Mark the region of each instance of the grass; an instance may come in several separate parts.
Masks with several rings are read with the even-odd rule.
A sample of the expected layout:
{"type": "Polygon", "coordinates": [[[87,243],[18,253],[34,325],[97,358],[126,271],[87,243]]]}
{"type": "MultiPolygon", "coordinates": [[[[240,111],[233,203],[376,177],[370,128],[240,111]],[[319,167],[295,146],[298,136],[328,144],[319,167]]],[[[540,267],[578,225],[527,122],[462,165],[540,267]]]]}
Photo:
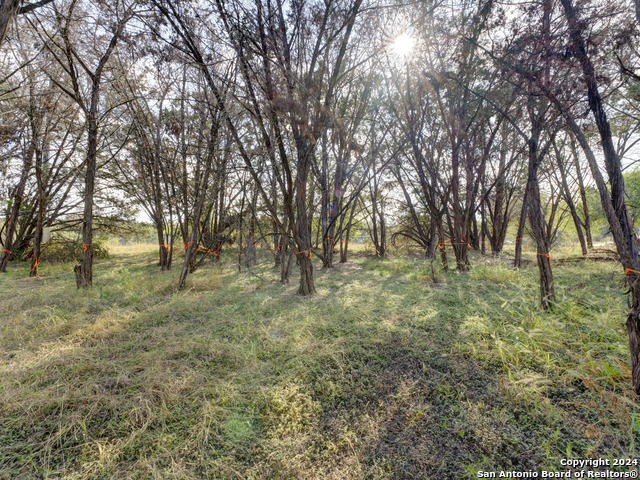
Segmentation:
{"type": "Polygon", "coordinates": [[[12,265],[0,281],[0,478],[12,479],[326,479],[476,478],[478,471],[560,470],[560,458],[637,458],[640,414],[630,386],[621,267],[612,263],[582,263],[554,266],[558,304],[550,314],[538,309],[537,268],[514,270],[502,261],[475,255],[469,275],[439,271],[414,254],[379,260],[357,251],[351,262],[329,272],[315,269],[317,293],[312,299],[295,296],[296,274],[289,286],[237,272],[231,253],[223,254],[221,263],[207,263],[189,278],[187,291],[176,291],[179,264],[170,272],[157,271],[154,246],[111,247],[111,258],[96,264],[93,290],[77,291],[70,264],[41,264],[41,278],[29,279],[26,265],[12,265]]]}

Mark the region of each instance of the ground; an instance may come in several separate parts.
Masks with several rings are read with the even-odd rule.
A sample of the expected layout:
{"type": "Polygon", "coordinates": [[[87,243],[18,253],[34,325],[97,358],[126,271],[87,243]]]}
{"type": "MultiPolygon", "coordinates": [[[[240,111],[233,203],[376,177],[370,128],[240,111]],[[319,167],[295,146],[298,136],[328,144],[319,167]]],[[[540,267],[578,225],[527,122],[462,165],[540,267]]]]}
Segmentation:
{"type": "Polygon", "coordinates": [[[316,262],[316,295],[307,299],[295,295],[296,276],[288,286],[249,274],[238,274],[234,251],[225,251],[219,264],[208,260],[188,281],[187,291],[176,291],[178,268],[160,273],[152,246],[111,247],[111,257],[95,265],[93,290],[76,291],[71,264],[41,263],[41,278],[29,279],[27,264],[14,263],[0,281],[0,479],[424,479],[478,478],[478,471],[568,470],[560,465],[561,458],[637,458],[640,435],[640,409],[630,387],[622,267],[612,262],[554,264],[558,303],[553,313],[539,310],[536,267],[513,270],[507,260],[473,254],[470,273],[443,272],[415,253],[398,251],[389,259],[380,260],[357,251],[349,263],[324,272],[316,262]]]}

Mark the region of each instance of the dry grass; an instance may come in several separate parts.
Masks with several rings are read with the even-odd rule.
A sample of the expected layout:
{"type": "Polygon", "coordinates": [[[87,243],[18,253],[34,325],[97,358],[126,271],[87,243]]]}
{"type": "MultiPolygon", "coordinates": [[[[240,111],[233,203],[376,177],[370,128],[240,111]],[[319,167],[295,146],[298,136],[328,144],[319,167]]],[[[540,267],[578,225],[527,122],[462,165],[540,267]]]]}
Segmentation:
{"type": "Polygon", "coordinates": [[[327,272],[316,270],[318,295],[310,299],[294,296],[296,277],[290,287],[238,273],[228,251],[219,264],[209,263],[190,277],[187,291],[175,291],[178,267],[169,272],[156,271],[154,245],[108,246],[112,258],[96,265],[93,290],[76,291],[70,265],[42,264],[40,279],[25,279],[25,265],[12,265],[9,273],[0,277],[0,478],[131,479],[319,479],[474,478],[477,470],[556,468],[565,456],[635,456],[640,423],[627,375],[623,307],[613,264],[563,266],[555,269],[560,301],[556,311],[547,315],[536,308],[536,269],[514,270],[491,259],[476,257],[470,275],[436,272],[436,285],[429,265],[415,255],[379,260],[357,251],[351,263],[327,272]]]}

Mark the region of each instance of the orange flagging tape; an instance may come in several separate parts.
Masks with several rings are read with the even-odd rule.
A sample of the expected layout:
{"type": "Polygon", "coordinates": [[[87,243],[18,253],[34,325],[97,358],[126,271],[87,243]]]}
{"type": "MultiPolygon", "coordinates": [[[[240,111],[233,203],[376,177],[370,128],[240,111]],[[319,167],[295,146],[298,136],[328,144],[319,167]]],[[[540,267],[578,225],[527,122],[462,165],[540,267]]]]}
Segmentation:
{"type": "Polygon", "coordinates": [[[303,250],[305,251],[296,252],[295,255],[302,253],[309,252],[309,257],[307,258],[311,259],[311,250],[303,250]]]}
{"type": "Polygon", "coordinates": [[[473,249],[473,246],[468,243],[464,242],[460,243],[439,243],[438,246],[442,249],[444,249],[444,245],[466,245],[473,249]]]}
{"type": "Polygon", "coordinates": [[[193,243],[197,243],[194,241],[190,241],[186,243],[184,243],[185,250],[187,250],[189,245],[193,243]]]}
{"type": "Polygon", "coordinates": [[[83,252],[87,251],[90,246],[92,246],[92,244],[84,244],[82,246],[83,248],[83,252]]]}
{"type": "Polygon", "coordinates": [[[549,262],[550,265],[550,258],[549,254],[538,253],[537,255],[543,256],[547,257],[547,258],[549,262]]]}
{"type": "Polygon", "coordinates": [[[640,272],[629,268],[625,269],[625,274],[629,274],[630,272],[640,274],[640,272]]]}
{"type": "Polygon", "coordinates": [[[34,265],[30,271],[32,272],[33,270],[37,270],[39,260],[37,256],[36,257],[34,253],[35,261],[34,265]]]}
{"type": "Polygon", "coordinates": [[[162,245],[162,244],[158,246],[163,247],[168,251],[172,245],[170,244],[166,244],[162,245]]]}
{"type": "MultiPolygon", "coordinates": [[[[39,257],[35,256],[35,254],[34,252],[35,261],[34,265],[30,271],[37,270],[38,265],[39,261],[39,257]]],[[[44,246],[45,249],[49,243],[45,243],[44,246]]]]}
{"type": "Polygon", "coordinates": [[[8,250],[3,248],[2,251],[6,252],[10,254],[12,253],[12,252],[8,250]]]}
{"type": "Polygon", "coordinates": [[[520,238],[516,238],[516,243],[519,239],[520,240],[524,239],[521,237],[520,238]]]}
{"type": "Polygon", "coordinates": [[[211,255],[218,255],[219,250],[220,250],[223,245],[224,242],[223,241],[216,251],[208,251],[211,252],[207,254],[210,256],[211,255]]]}

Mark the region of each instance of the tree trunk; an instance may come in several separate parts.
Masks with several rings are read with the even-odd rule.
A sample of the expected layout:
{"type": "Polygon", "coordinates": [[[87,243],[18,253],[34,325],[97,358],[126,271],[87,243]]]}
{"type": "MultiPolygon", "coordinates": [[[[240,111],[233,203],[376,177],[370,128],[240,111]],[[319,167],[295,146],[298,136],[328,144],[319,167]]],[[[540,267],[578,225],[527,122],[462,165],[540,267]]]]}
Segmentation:
{"type": "Polygon", "coordinates": [[[256,223],[257,225],[256,214],[257,199],[258,193],[257,188],[255,188],[251,198],[250,209],[250,215],[248,233],[247,245],[245,261],[247,265],[255,265],[257,262],[257,254],[255,242],[256,242],[256,223]]]}
{"type": "Polygon", "coordinates": [[[584,227],[587,245],[588,249],[593,249],[593,243],[591,229],[591,224],[586,193],[583,177],[579,160],[579,155],[575,143],[575,139],[573,135],[570,135],[570,143],[577,174],[578,183],[584,216],[584,221],[580,223],[584,227]]]}
{"type": "Polygon", "coordinates": [[[5,37],[8,32],[10,25],[18,10],[20,1],[18,0],[2,0],[0,4],[0,46],[4,41],[5,37]]]}
{"type": "Polygon", "coordinates": [[[6,227],[4,245],[0,254],[0,272],[6,272],[9,259],[15,248],[13,244],[13,236],[15,232],[23,199],[25,187],[29,172],[31,168],[35,151],[35,145],[31,142],[26,153],[24,161],[23,170],[18,184],[15,189],[12,208],[6,227]]]}
{"type": "Polygon", "coordinates": [[[315,289],[313,275],[313,266],[311,256],[311,251],[307,252],[302,252],[297,254],[301,277],[300,284],[297,294],[305,296],[310,295],[315,293],[315,289]]]}
{"type": "Polygon", "coordinates": [[[528,189],[525,189],[525,191],[522,202],[522,205],[516,237],[515,244],[515,251],[514,268],[521,268],[522,258],[522,246],[524,238],[524,233],[526,218],[526,210],[528,198],[528,189]]]}
{"type": "Polygon", "coordinates": [[[350,235],[351,230],[356,207],[358,202],[357,198],[353,200],[353,204],[351,207],[348,221],[346,226],[344,240],[340,242],[340,257],[341,255],[340,263],[346,263],[348,259],[348,246],[350,235]]]}
{"type": "Polygon", "coordinates": [[[565,200],[570,210],[570,213],[573,219],[580,245],[581,245],[582,255],[587,255],[588,251],[584,236],[582,231],[580,219],[579,219],[572,197],[571,192],[568,185],[566,171],[564,167],[564,162],[561,157],[561,153],[554,142],[554,146],[556,157],[556,161],[561,178],[562,186],[564,193],[565,200]]]}
{"type": "Polygon", "coordinates": [[[299,261],[300,275],[300,282],[298,292],[299,295],[307,296],[316,293],[315,288],[313,274],[313,267],[311,258],[311,236],[310,232],[306,198],[306,192],[309,173],[309,159],[306,157],[311,154],[311,145],[305,144],[303,145],[301,141],[298,147],[298,171],[295,182],[295,192],[296,211],[297,215],[295,229],[295,234],[298,250],[295,254],[299,261]]]}
{"type": "Polygon", "coordinates": [[[482,255],[486,254],[485,240],[486,236],[485,210],[485,203],[483,200],[481,207],[481,251],[482,255]]]}
{"type": "MultiPolygon", "coordinates": [[[[570,34],[573,45],[573,52],[580,63],[583,74],[583,79],[587,87],[589,104],[597,125],[601,139],[606,168],[611,186],[611,205],[603,205],[608,215],[620,257],[627,274],[631,273],[629,282],[632,296],[632,308],[627,317],[633,386],[636,394],[640,394],[640,295],[639,274],[630,271],[640,271],[640,261],[634,233],[627,211],[625,203],[625,189],[621,163],[614,147],[609,123],[603,106],[596,79],[596,73],[592,63],[586,52],[585,44],[582,34],[583,25],[577,17],[570,0],[561,0],[569,26],[570,34]],[[618,226],[615,225],[617,219],[618,226]]],[[[601,199],[606,201],[606,191],[601,193],[601,199]]]]}
{"type": "Polygon", "coordinates": [[[539,159],[538,160],[537,143],[538,135],[533,135],[529,142],[529,170],[527,186],[527,191],[529,219],[532,233],[537,245],[537,261],[539,272],[540,282],[541,304],[545,310],[552,309],[555,302],[554,284],[547,240],[544,229],[544,221],[541,208],[537,174],[539,159]]]}
{"type": "Polygon", "coordinates": [[[196,191],[198,200],[196,204],[193,217],[191,234],[185,246],[185,256],[178,284],[178,289],[183,289],[186,284],[186,280],[188,273],[193,271],[195,255],[197,248],[198,230],[200,219],[206,196],[209,179],[213,164],[215,148],[218,132],[218,125],[215,120],[215,115],[211,127],[204,174],[202,181],[197,186],[196,191]]]}
{"type": "MultiPolygon", "coordinates": [[[[493,223],[492,221],[493,232],[491,244],[492,251],[492,255],[496,256],[500,254],[502,250],[504,242],[503,227],[503,220],[506,224],[507,219],[503,217],[503,206],[505,198],[506,150],[507,149],[503,148],[500,155],[498,175],[495,186],[495,202],[493,214],[493,223]]],[[[506,142],[506,133],[503,133],[503,142],[506,142]]],[[[505,128],[504,132],[508,132],[505,128]]],[[[518,237],[522,237],[521,233],[518,237]]]]}
{"type": "Polygon", "coordinates": [[[168,269],[167,263],[168,255],[168,245],[165,244],[165,238],[162,226],[162,224],[156,220],[155,224],[156,226],[156,231],[159,244],[159,266],[162,272],[168,269]]]}
{"type": "Polygon", "coordinates": [[[161,130],[163,110],[164,96],[161,99],[159,106],[158,118],[156,120],[156,135],[154,141],[155,145],[153,163],[153,191],[155,215],[155,221],[159,244],[159,265],[162,271],[168,270],[168,248],[165,243],[164,232],[164,226],[165,220],[162,205],[162,192],[160,182],[160,165],[162,148],[162,130],[161,130]]]}
{"type": "Polygon", "coordinates": [[[452,246],[456,260],[457,269],[461,272],[466,272],[468,263],[467,256],[467,226],[464,220],[460,203],[459,188],[460,181],[459,166],[459,153],[458,148],[454,148],[452,154],[452,205],[454,214],[453,217],[453,234],[451,240],[452,246]]]}
{"type": "Polygon", "coordinates": [[[435,258],[436,251],[438,243],[438,233],[437,216],[433,215],[433,213],[430,213],[430,225],[429,242],[426,253],[427,258],[431,258],[431,259],[435,258]]]}
{"type": "Polygon", "coordinates": [[[84,288],[88,288],[92,286],[92,274],[93,254],[92,241],[93,203],[95,183],[97,152],[97,144],[98,128],[97,119],[98,87],[94,84],[94,89],[92,103],[92,107],[95,105],[88,114],[88,139],[85,182],[83,223],[82,240],[82,258],[79,271],[76,271],[77,280],[77,284],[84,288]]]}
{"type": "Polygon", "coordinates": [[[328,142],[326,129],[322,132],[321,145],[321,158],[322,162],[321,167],[321,172],[319,180],[321,191],[321,215],[319,225],[319,229],[322,233],[322,245],[323,255],[322,259],[323,263],[322,268],[325,269],[332,268],[334,237],[334,223],[329,218],[329,210],[331,209],[333,214],[337,209],[336,204],[332,202],[329,208],[330,195],[328,181],[328,142]]]}
{"type": "Polygon", "coordinates": [[[289,284],[290,276],[292,269],[295,255],[291,245],[289,231],[286,235],[282,235],[281,240],[281,266],[280,264],[281,274],[280,282],[284,285],[289,284]]]}
{"type": "Polygon", "coordinates": [[[42,237],[45,206],[44,189],[42,175],[43,152],[38,149],[36,152],[36,177],[38,197],[38,211],[35,232],[33,242],[33,252],[30,273],[30,277],[34,277],[38,276],[38,267],[41,254],[41,245],[42,237]]]}
{"type": "Polygon", "coordinates": [[[440,247],[442,269],[446,272],[448,269],[448,262],[445,248],[444,244],[445,242],[444,231],[442,227],[441,222],[438,229],[439,249],[440,247]]]}

